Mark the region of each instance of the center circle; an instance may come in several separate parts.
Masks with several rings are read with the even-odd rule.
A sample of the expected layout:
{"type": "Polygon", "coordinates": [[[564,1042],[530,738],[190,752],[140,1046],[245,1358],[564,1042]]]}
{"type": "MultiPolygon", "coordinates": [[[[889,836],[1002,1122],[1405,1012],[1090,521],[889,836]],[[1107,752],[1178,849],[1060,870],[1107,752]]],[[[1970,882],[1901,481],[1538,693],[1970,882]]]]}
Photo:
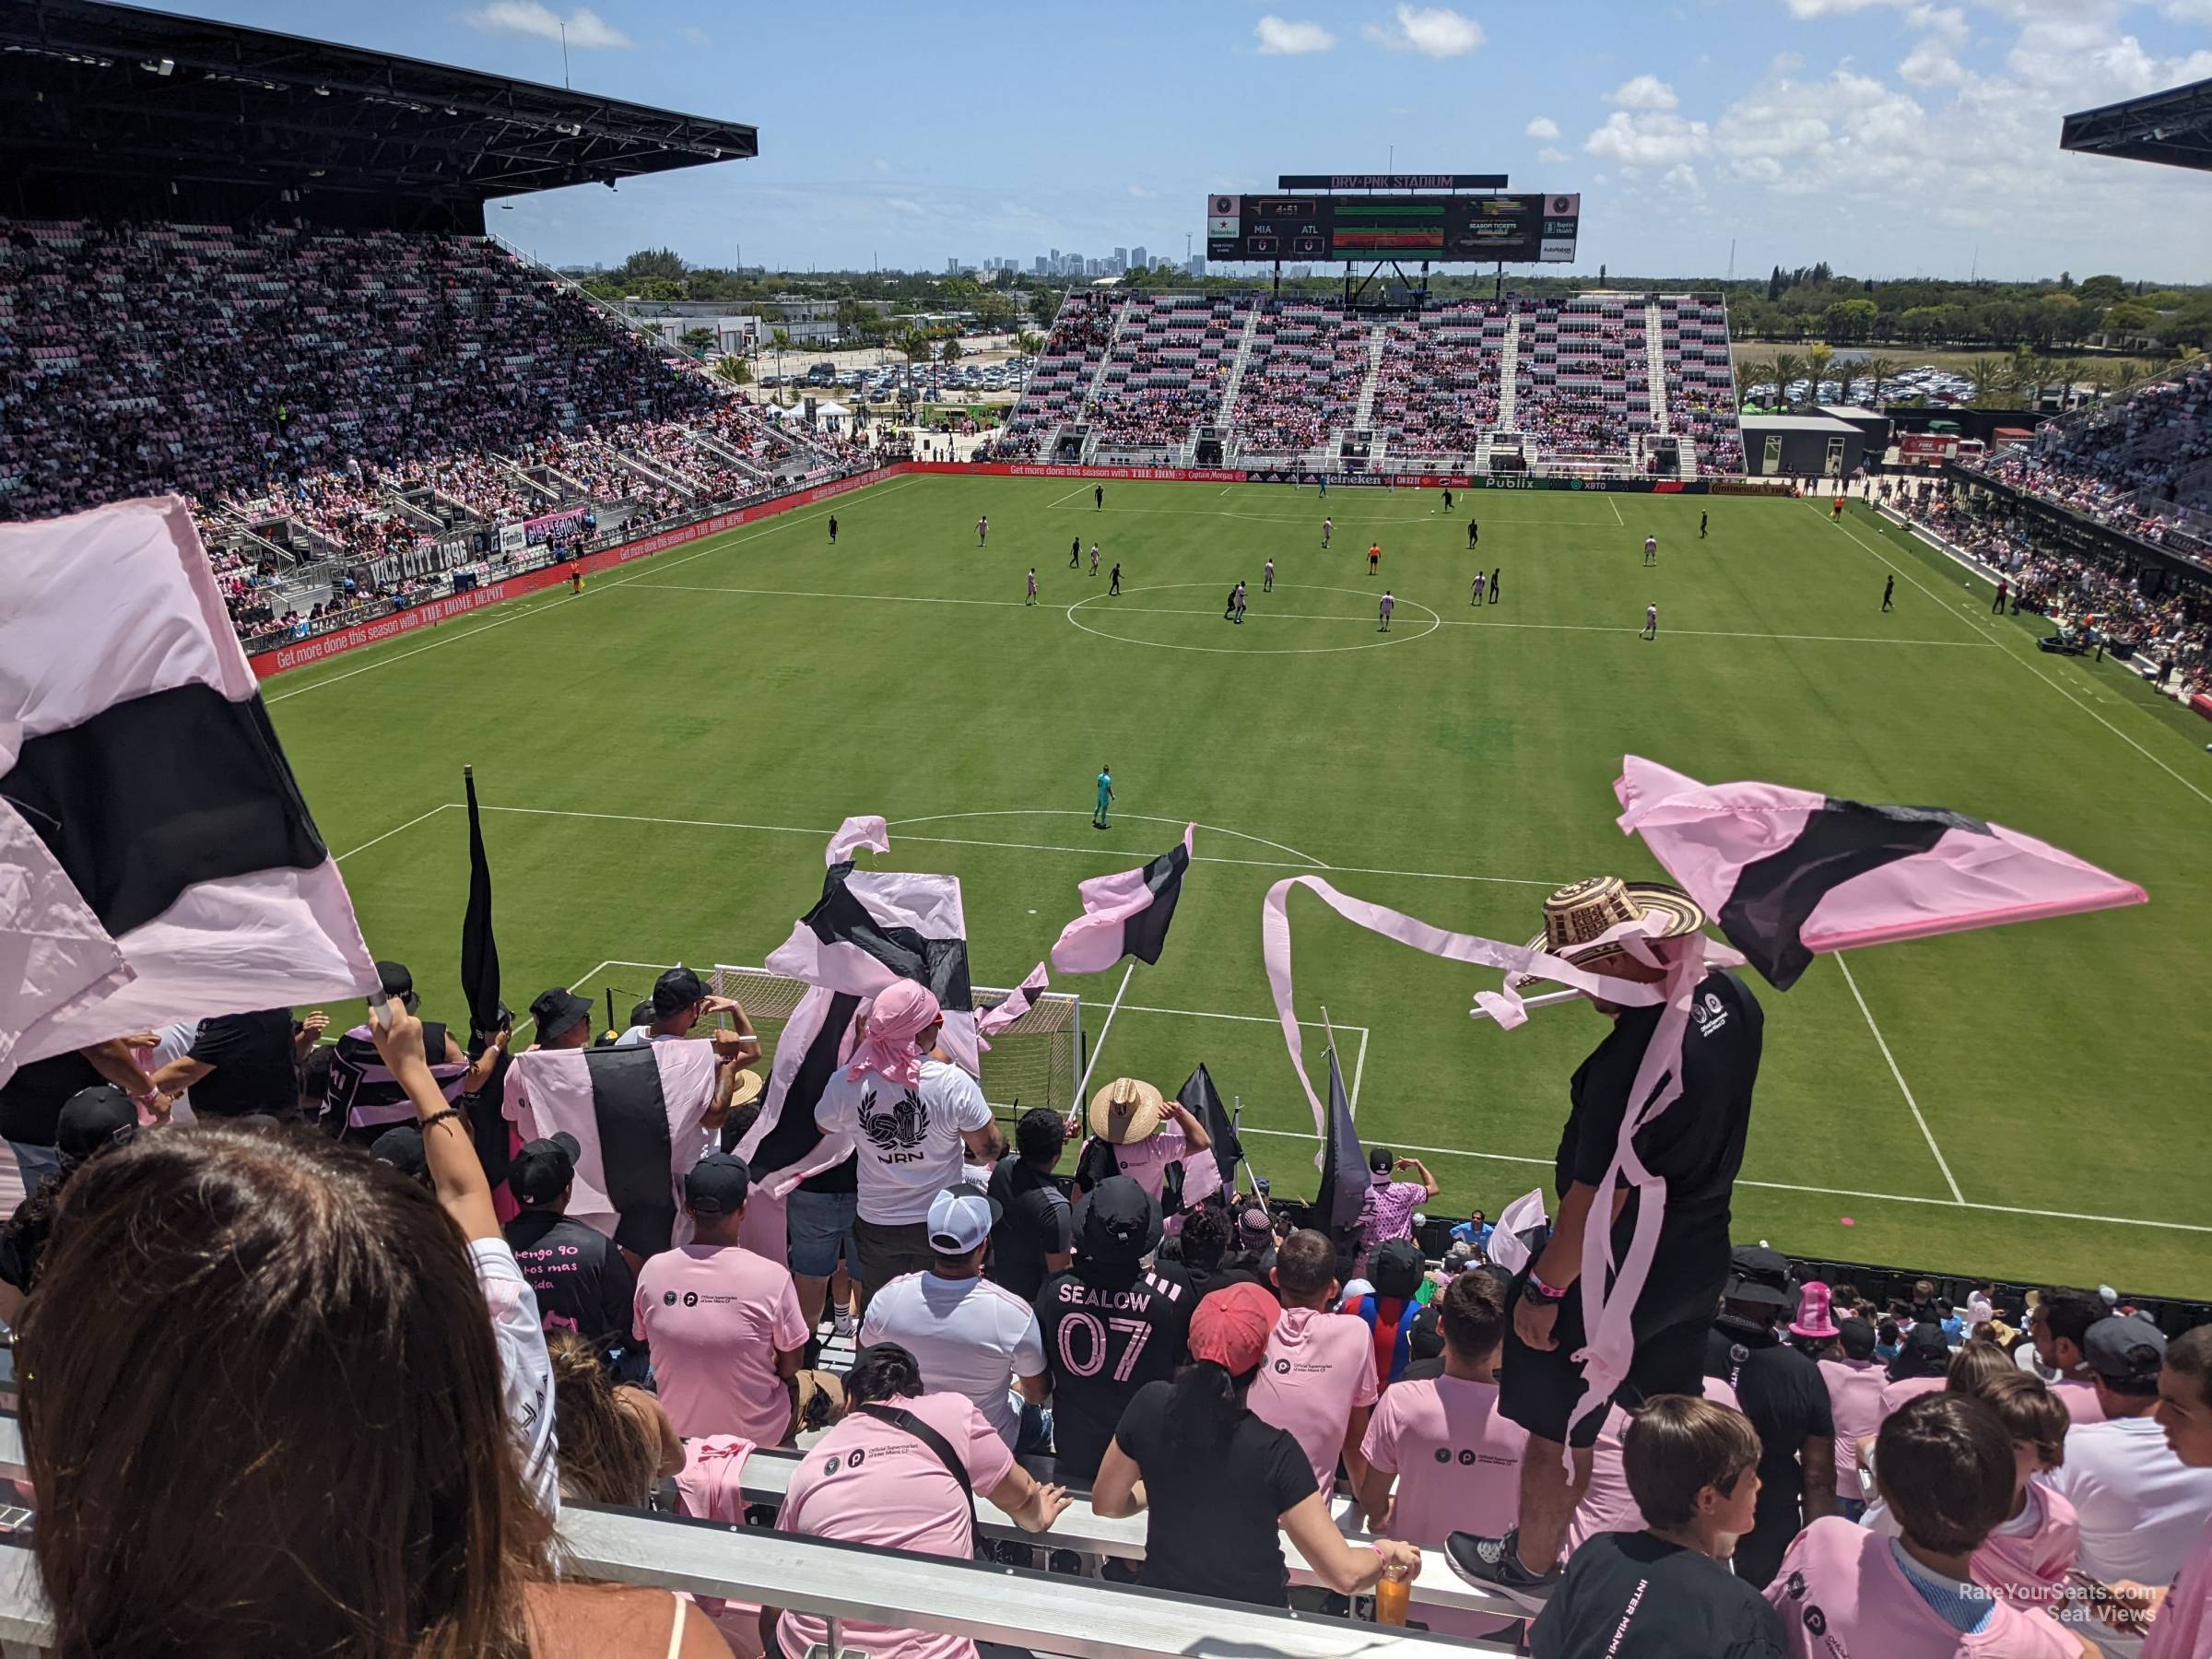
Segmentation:
{"type": "MultiPolygon", "coordinates": [[[[1112,632],[1091,625],[1077,614],[1090,606],[1113,603],[1110,595],[1094,594],[1066,607],[1065,618],[1079,629],[1103,639],[1166,650],[1217,654],[1318,654],[1371,649],[1424,639],[1441,629],[1441,618],[1429,606],[1409,599],[1395,600],[1398,606],[1424,613],[1430,624],[1420,633],[1393,634],[1353,644],[1315,647],[1214,647],[1147,640],[1112,632]]],[[[1374,600],[1377,596],[1369,589],[1277,582],[1275,590],[1350,594],[1374,600]]],[[[1217,583],[1187,582],[1124,589],[1125,594],[1194,590],[1220,592],[1217,583]]],[[[1359,618],[1273,616],[1262,613],[1263,620],[1347,622],[1363,619],[1359,618]]],[[[1138,614],[1210,614],[1195,610],[1189,612],[1143,612],[1138,614]]]]}

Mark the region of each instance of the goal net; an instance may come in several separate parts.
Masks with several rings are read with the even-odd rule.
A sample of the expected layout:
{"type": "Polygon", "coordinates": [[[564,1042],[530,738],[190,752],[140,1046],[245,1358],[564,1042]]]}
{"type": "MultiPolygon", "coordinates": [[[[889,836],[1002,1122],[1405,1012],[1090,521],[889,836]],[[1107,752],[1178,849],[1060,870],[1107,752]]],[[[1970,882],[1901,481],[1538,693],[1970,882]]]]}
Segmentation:
{"type": "MultiPolygon", "coordinates": [[[[987,1100],[996,1111],[1048,1107],[1065,1115],[1073,1111],[1083,1061],[1079,996],[1047,991],[1037,995],[1030,1008],[1008,1028],[994,1036],[982,1059],[982,1085],[987,1100]]],[[[776,1046],[788,1019],[810,987],[801,981],[759,968],[717,965],[712,975],[712,989],[743,1004],[762,1043],[764,1066],[772,1065],[776,1046]]],[[[974,986],[971,994],[979,1016],[1012,994],[1009,989],[974,986]]]]}

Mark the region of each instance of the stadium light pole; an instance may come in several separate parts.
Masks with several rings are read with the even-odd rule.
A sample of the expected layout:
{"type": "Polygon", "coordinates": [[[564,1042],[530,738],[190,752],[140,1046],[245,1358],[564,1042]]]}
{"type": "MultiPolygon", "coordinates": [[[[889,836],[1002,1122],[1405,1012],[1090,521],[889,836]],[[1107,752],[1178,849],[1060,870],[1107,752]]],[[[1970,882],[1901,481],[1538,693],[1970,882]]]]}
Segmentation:
{"type": "Polygon", "coordinates": [[[571,76],[565,19],[557,19],[559,29],[563,58],[564,78],[564,89],[573,90],[571,76]]]}

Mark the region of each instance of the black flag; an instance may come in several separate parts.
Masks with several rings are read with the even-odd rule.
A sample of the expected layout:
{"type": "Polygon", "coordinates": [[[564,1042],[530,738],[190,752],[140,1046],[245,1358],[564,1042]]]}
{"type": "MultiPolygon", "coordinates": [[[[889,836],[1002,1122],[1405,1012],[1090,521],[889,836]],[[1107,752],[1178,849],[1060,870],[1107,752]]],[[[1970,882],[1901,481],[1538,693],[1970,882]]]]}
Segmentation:
{"type": "Polygon", "coordinates": [[[491,880],[483,839],[472,767],[464,767],[469,838],[470,878],[461,941],[461,981],[477,1045],[472,1045],[472,1053],[501,1026],[508,1015],[500,1002],[500,967],[493,932],[491,880]]]}
{"type": "Polygon", "coordinates": [[[1201,1063],[1188,1078],[1176,1099],[1206,1127],[1224,1190],[1232,1193],[1235,1189],[1235,1171],[1243,1155],[1239,1135],[1205,1065],[1201,1063]]]}
{"type": "Polygon", "coordinates": [[[1359,1142],[1335,1046],[1329,1050],[1329,1107],[1327,1135],[1322,1155],[1320,1189],[1315,1204],[1316,1218],[1324,1220],[1342,1241],[1346,1230],[1358,1226],[1370,1182],[1365,1154],[1359,1142]]]}

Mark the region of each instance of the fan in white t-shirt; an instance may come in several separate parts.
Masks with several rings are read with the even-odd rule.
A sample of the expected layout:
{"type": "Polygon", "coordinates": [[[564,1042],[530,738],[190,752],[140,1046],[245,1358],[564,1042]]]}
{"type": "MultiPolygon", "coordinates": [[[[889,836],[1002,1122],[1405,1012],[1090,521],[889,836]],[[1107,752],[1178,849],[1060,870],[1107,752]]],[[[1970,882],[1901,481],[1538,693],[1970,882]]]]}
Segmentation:
{"type": "Polygon", "coordinates": [[[903,981],[880,994],[865,1018],[864,1041],[824,1087],[815,1118],[825,1137],[808,1161],[822,1169],[856,1151],[857,1214],[854,1230],[864,1289],[870,1297],[900,1275],[928,1271],[935,1262],[927,1223],[935,1195],[961,1182],[965,1153],[987,1162],[994,1141],[990,1110],[975,1079],[931,1053],[944,1020],[935,996],[920,985],[903,981]]]}
{"type": "Polygon", "coordinates": [[[967,1395],[1011,1448],[1023,1452],[1043,1440],[1041,1415],[1017,1407],[1012,1390],[1030,1406],[1041,1406],[1050,1388],[1041,1327],[1032,1308],[1015,1293],[982,1276],[982,1264],[1001,1209],[982,1190],[962,1185],[935,1194],[925,1225],[934,1259],[931,1270],[895,1278],[870,1300],[858,1335],[862,1348],[890,1341],[907,1349],[918,1362],[927,1394],[956,1393],[967,1395]],[[1025,1416],[1031,1429],[1023,1435],[1025,1416]]]}

